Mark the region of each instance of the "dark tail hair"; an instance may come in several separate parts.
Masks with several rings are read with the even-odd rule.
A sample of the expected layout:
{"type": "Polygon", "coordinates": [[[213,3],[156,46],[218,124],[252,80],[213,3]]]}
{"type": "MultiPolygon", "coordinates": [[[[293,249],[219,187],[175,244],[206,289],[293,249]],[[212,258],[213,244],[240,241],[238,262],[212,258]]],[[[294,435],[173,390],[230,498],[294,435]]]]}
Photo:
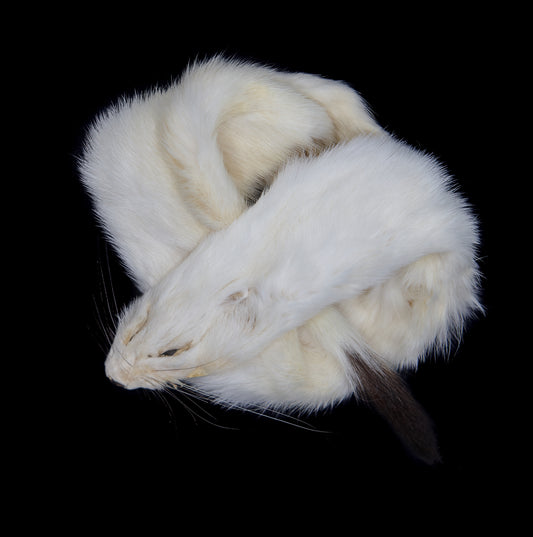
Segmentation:
{"type": "Polygon", "coordinates": [[[376,359],[368,360],[356,353],[347,349],[346,353],[352,365],[357,378],[358,390],[358,398],[372,405],[376,410],[388,423],[410,453],[416,458],[427,464],[435,464],[441,461],[435,432],[432,421],[424,409],[414,398],[408,386],[398,373],[392,370],[380,360],[376,359]]]}

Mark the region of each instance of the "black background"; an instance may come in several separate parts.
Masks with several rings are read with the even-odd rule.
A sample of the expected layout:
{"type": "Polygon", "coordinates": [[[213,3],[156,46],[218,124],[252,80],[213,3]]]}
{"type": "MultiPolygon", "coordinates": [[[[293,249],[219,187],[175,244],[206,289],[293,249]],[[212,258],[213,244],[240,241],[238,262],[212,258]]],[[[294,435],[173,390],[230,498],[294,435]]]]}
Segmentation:
{"type": "MultiPolygon", "coordinates": [[[[32,469],[28,487],[57,482],[70,500],[95,486],[95,502],[109,510],[109,499],[122,497],[124,488],[142,505],[143,498],[161,495],[161,482],[171,488],[163,495],[182,517],[184,502],[211,506],[230,496],[238,505],[245,501],[286,513],[303,498],[305,518],[325,516],[321,508],[327,500],[344,503],[343,520],[358,512],[355,497],[366,496],[370,503],[389,507],[407,500],[415,511],[428,504],[441,510],[441,517],[471,511],[481,492],[498,499],[503,490],[493,486],[501,475],[515,475],[508,467],[513,460],[500,449],[518,444],[516,431],[509,430],[505,400],[496,396],[495,386],[505,384],[499,362],[505,349],[499,325],[506,320],[499,302],[499,260],[509,245],[497,239],[502,200],[499,133],[506,131],[508,101],[501,94],[502,81],[513,86],[517,69],[509,62],[520,50],[505,31],[514,25],[496,13],[403,12],[370,14],[333,8],[305,20],[280,11],[249,13],[214,13],[205,6],[193,14],[145,9],[132,19],[97,10],[63,14],[64,20],[19,35],[19,45],[31,43],[25,54],[31,85],[16,79],[15,86],[27,89],[39,120],[32,123],[30,147],[45,149],[43,157],[26,153],[23,162],[29,172],[19,181],[25,191],[32,190],[41,212],[36,214],[31,257],[23,246],[20,258],[28,260],[29,269],[39,263],[37,328],[46,327],[39,339],[39,353],[31,353],[30,393],[36,400],[18,421],[25,448],[32,446],[32,469]],[[136,294],[97,227],[89,201],[79,183],[75,157],[81,153],[85,130],[95,115],[122,96],[167,83],[179,75],[190,60],[221,52],[291,70],[313,73],[346,81],[364,96],[380,124],[399,137],[436,155],[454,176],[479,215],[482,237],[480,264],[484,277],[482,298],[488,313],[470,324],[460,347],[448,358],[426,363],[406,377],[413,391],[435,422],[444,464],[429,468],[410,460],[388,427],[369,410],[351,401],[322,414],[295,419],[224,410],[202,403],[166,398],[166,402],[143,391],[125,391],[109,383],[102,372],[107,343],[100,324],[111,325],[111,316],[136,294]]],[[[26,334],[22,347],[34,349],[34,337],[26,334]]],[[[24,302],[21,315],[29,314],[24,302]]]]}

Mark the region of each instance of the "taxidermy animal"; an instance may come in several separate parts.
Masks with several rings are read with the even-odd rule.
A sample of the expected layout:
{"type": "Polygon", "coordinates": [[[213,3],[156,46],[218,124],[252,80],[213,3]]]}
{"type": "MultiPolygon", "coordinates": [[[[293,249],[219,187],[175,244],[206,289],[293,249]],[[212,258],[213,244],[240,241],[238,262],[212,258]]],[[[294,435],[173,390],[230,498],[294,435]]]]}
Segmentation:
{"type": "Polygon", "coordinates": [[[316,411],[354,395],[376,407],[414,455],[429,464],[440,459],[430,419],[412,396],[397,371],[415,365],[432,350],[445,348],[462,333],[464,321],[481,307],[477,298],[478,272],[474,254],[478,238],[475,217],[437,160],[394,139],[376,124],[358,93],[342,83],[300,73],[286,73],[265,67],[218,57],[189,67],[177,83],[122,102],[106,111],[91,127],[80,167],[82,179],[93,199],[98,218],[142,294],[123,311],[105,366],[108,377],[128,389],[191,389],[223,405],[256,406],[285,410],[316,411]]]}

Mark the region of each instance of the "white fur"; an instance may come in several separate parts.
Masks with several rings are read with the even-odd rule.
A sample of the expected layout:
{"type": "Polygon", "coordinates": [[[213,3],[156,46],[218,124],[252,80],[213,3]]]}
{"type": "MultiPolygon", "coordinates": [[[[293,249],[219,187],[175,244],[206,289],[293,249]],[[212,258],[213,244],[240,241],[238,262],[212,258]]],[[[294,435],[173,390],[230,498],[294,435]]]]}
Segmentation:
{"type": "MultiPolygon", "coordinates": [[[[282,73],[258,66],[215,59],[189,69],[176,86],[127,101],[107,111],[91,129],[82,166],[82,177],[94,199],[97,212],[110,238],[115,244],[140,289],[145,291],[182,259],[207,232],[228,223],[245,208],[244,200],[263,184],[268,184],[289,156],[296,153],[313,152],[359,133],[380,131],[358,95],[344,84],[305,74],[282,73]],[[232,170],[230,177],[236,188],[228,180],[225,169],[232,170]],[[206,204],[207,192],[212,192],[210,202],[206,204]]],[[[232,372],[225,384],[226,393],[234,383],[238,401],[261,401],[263,405],[282,404],[319,406],[346,396],[350,391],[350,386],[335,357],[328,353],[317,337],[306,336],[307,344],[299,342],[303,336],[295,333],[280,339],[250,371],[232,372]],[[242,396],[248,386],[254,386],[250,395],[242,396]],[[295,364],[292,374],[287,374],[288,364],[295,364]]],[[[321,316],[324,342],[339,322],[340,313],[333,310],[321,316]]]]}
{"type": "Polygon", "coordinates": [[[82,167],[82,178],[93,196],[100,219],[144,295],[125,311],[105,366],[109,376],[127,387],[156,387],[188,379],[199,389],[226,403],[315,408],[340,400],[354,392],[353,376],[344,349],[378,355],[393,366],[414,365],[433,344],[443,345],[477,306],[474,248],[477,239],[474,219],[459,196],[451,192],[448,177],[433,160],[387,137],[372,120],[358,94],[343,84],[308,75],[284,73],[252,65],[215,59],[191,68],[174,87],[123,103],[102,116],[91,131],[82,167]],[[245,202],[257,187],[273,183],[269,191],[248,211],[245,202]],[[157,357],[166,350],[181,347],[187,349],[175,357],[157,357]]]}
{"type": "Polygon", "coordinates": [[[195,247],[208,232],[228,225],[246,209],[246,197],[263,184],[271,182],[275,174],[292,154],[313,151],[363,133],[377,133],[381,130],[371,117],[359,95],[343,83],[304,74],[283,73],[257,65],[215,58],[187,69],[178,84],[121,102],[111,107],[97,119],[88,134],[80,169],[83,181],[93,198],[100,221],[141,291],[148,289],[195,247]]]}

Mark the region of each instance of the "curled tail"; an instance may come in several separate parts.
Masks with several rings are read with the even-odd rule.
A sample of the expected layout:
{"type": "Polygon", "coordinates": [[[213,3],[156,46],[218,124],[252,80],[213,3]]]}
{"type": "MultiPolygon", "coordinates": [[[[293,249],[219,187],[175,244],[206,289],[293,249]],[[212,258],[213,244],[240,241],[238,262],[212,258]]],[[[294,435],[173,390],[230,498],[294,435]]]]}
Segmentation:
{"type": "Polygon", "coordinates": [[[400,375],[376,359],[370,363],[358,353],[348,350],[346,353],[356,376],[358,380],[358,394],[360,399],[371,404],[388,423],[410,453],[416,458],[427,464],[435,464],[441,461],[436,436],[431,419],[423,408],[414,398],[407,385],[400,375]]]}

